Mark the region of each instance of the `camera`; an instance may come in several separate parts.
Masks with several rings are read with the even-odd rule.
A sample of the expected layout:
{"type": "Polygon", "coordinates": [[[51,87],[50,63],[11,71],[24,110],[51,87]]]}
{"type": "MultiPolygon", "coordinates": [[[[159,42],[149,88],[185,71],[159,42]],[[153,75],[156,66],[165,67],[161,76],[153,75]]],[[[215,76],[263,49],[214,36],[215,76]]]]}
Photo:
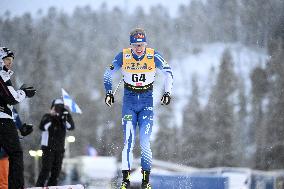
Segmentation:
{"type": "Polygon", "coordinates": [[[69,113],[68,111],[63,111],[61,118],[64,122],[67,121],[67,117],[69,113]]]}

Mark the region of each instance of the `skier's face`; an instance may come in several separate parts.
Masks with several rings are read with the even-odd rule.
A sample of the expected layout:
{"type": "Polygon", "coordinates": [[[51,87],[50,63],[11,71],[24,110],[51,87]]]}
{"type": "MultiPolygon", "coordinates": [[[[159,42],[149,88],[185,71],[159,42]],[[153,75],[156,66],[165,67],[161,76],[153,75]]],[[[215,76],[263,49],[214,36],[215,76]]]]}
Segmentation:
{"type": "Polygon", "coordinates": [[[13,61],[13,57],[7,57],[3,59],[4,64],[7,69],[11,69],[12,67],[13,61]]]}
{"type": "Polygon", "coordinates": [[[144,54],[146,47],[147,44],[145,42],[142,42],[138,43],[132,43],[131,46],[132,49],[137,56],[142,56],[144,54]]]}

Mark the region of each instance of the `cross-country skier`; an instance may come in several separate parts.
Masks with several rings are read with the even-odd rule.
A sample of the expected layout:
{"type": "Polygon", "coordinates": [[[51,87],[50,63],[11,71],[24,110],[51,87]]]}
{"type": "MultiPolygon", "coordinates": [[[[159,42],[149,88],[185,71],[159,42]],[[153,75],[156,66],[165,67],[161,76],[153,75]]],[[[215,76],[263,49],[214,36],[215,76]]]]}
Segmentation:
{"type": "Polygon", "coordinates": [[[116,56],[111,65],[106,70],[104,77],[104,84],[106,92],[105,103],[110,107],[114,102],[114,96],[112,92],[112,77],[113,73],[121,69],[123,75],[124,87],[124,92],[122,114],[122,120],[124,139],[124,148],[122,152],[122,172],[123,178],[120,189],[125,189],[130,188],[130,179],[129,181],[133,157],[133,150],[135,139],[136,126],[138,125],[140,137],[142,176],[142,183],[141,187],[144,189],[151,189],[149,178],[151,169],[152,155],[150,144],[150,139],[153,123],[153,84],[155,77],[156,69],[161,69],[165,76],[165,92],[163,95],[161,100],[162,104],[169,105],[171,98],[171,92],[173,81],[173,76],[172,71],[169,65],[158,52],[151,48],[146,48],[146,34],[144,30],[145,29],[137,28],[130,32],[130,48],[126,48],[116,56]]]}

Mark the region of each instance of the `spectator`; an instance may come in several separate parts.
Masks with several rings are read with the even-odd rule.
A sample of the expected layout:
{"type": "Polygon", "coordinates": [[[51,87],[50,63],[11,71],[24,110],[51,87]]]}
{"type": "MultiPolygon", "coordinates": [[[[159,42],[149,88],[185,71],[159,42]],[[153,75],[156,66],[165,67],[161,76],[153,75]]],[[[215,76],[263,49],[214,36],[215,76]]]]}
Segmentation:
{"type": "Polygon", "coordinates": [[[55,99],[52,103],[50,113],[45,114],[42,118],[39,127],[42,132],[41,144],[41,148],[43,152],[42,161],[42,167],[39,176],[37,180],[36,186],[41,187],[45,186],[47,180],[47,186],[56,186],[58,182],[59,175],[61,170],[65,149],[65,142],[66,130],[72,130],[75,128],[73,120],[71,115],[69,111],[64,107],[63,99],[55,99]]]}

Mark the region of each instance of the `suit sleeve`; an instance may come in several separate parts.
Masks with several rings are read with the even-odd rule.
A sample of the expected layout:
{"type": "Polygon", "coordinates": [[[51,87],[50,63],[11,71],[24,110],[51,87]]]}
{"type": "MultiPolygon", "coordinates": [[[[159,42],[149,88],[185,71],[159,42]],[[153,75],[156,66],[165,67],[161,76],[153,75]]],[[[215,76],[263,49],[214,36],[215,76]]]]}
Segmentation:
{"type": "Polygon", "coordinates": [[[13,110],[13,116],[15,124],[18,130],[19,129],[22,127],[22,122],[18,113],[16,109],[14,107],[13,110]]]}
{"type": "Polygon", "coordinates": [[[0,95],[1,97],[7,104],[14,105],[24,100],[26,96],[25,92],[22,90],[15,90],[13,86],[12,85],[9,74],[6,71],[2,70],[0,72],[0,95]]]}
{"type": "Polygon", "coordinates": [[[123,58],[123,54],[121,51],[115,58],[110,66],[108,67],[107,68],[104,74],[104,83],[105,91],[108,92],[112,91],[112,80],[113,74],[117,71],[122,67],[123,58]]]}
{"type": "Polygon", "coordinates": [[[165,76],[164,84],[165,92],[167,92],[171,94],[172,90],[173,82],[173,74],[172,70],[170,66],[163,58],[159,53],[155,51],[154,56],[154,60],[157,68],[160,69],[165,76]]]}
{"type": "Polygon", "coordinates": [[[42,131],[46,131],[52,126],[51,122],[52,124],[51,115],[49,114],[45,114],[42,118],[41,123],[40,121],[39,129],[42,131]]]}
{"type": "Polygon", "coordinates": [[[66,126],[67,130],[74,130],[75,128],[75,126],[72,116],[68,110],[68,113],[67,117],[66,126]]]}

